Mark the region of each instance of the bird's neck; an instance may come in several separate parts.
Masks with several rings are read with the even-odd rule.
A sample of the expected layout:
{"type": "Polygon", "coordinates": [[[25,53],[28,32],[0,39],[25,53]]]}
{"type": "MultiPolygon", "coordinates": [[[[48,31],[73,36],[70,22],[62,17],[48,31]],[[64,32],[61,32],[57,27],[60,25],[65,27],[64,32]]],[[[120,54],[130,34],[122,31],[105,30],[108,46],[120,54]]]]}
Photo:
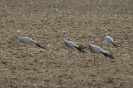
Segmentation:
{"type": "Polygon", "coordinates": [[[18,34],[18,39],[22,38],[21,37],[19,33],[18,34]]]}
{"type": "Polygon", "coordinates": [[[105,34],[107,37],[107,32],[105,34]]]}
{"type": "Polygon", "coordinates": [[[88,47],[91,48],[90,37],[88,40],[88,47]]]}
{"type": "Polygon", "coordinates": [[[90,38],[88,38],[88,44],[90,44],[90,38]]]}
{"type": "Polygon", "coordinates": [[[63,41],[67,40],[66,39],[65,35],[64,37],[63,35],[63,41]]]}

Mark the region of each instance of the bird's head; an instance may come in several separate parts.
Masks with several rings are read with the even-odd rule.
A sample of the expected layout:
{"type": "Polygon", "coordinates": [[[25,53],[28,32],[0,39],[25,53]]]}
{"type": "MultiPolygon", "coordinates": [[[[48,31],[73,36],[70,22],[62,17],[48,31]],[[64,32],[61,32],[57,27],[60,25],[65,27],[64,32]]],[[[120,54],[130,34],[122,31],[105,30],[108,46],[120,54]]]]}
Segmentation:
{"type": "Polygon", "coordinates": [[[20,39],[21,35],[20,37],[20,32],[21,31],[17,30],[18,35],[18,39],[20,39]]]}
{"type": "Polygon", "coordinates": [[[17,33],[20,34],[20,32],[21,31],[17,30],[17,33]]]}
{"type": "Polygon", "coordinates": [[[17,29],[17,33],[20,33],[19,29],[18,31],[17,29]]]}
{"type": "Polygon", "coordinates": [[[91,38],[92,35],[91,34],[87,34],[88,38],[91,38]]]}
{"type": "Polygon", "coordinates": [[[62,31],[62,35],[64,35],[65,37],[66,33],[65,31],[64,31],[62,31]]]}
{"type": "Polygon", "coordinates": [[[107,29],[106,30],[105,28],[104,33],[107,33],[107,29]]]}

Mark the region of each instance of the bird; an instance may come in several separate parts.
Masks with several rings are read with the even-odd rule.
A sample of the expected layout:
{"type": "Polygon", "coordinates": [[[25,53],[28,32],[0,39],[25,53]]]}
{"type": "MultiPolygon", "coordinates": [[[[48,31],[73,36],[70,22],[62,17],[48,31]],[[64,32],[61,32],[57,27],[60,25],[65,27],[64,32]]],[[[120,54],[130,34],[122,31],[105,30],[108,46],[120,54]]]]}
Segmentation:
{"type": "Polygon", "coordinates": [[[92,35],[91,34],[87,34],[88,38],[88,46],[91,52],[94,53],[94,67],[95,65],[95,54],[100,54],[100,53],[104,55],[106,57],[110,57],[108,58],[116,59],[111,55],[110,55],[105,51],[98,46],[94,45],[90,43],[90,39],[92,35]]]}
{"type": "Polygon", "coordinates": [[[87,52],[83,50],[84,49],[70,40],[71,39],[66,40],[66,32],[64,31],[62,31],[63,39],[64,44],[68,47],[69,53],[69,59],[71,55],[70,54],[72,53],[71,48],[73,47],[80,51],[82,53],[87,52]]]}
{"type": "Polygon", "coordinates": [[[21,37],[20,32],[21,31],[17,30],[18,38],[18,40],[26,45],[26,57],[28,54],[28,49],[27,44],[33,43],[37,45],[39,47],[44,49],[46,49],[39,44],[39,43],[34,40],[30,39],[32,38],[26,37],[21,37]]]}
{"type": "Polygon", "coordinates": [[[106,36],[105,35],[104,39],[108,44],[108,51],[109,49],[109,44],[111,44],[117,48],[118,48],[118,45],[114,42],[113,38],[107,35],[107,30],[105,28],[104,32],[106,36]]]}

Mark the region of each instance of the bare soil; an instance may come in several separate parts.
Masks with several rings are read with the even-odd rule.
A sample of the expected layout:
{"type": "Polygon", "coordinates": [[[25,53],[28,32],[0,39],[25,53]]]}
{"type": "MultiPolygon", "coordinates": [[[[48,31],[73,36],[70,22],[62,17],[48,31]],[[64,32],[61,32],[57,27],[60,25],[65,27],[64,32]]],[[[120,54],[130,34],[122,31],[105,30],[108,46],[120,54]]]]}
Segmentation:
{"type": "Polygon", "coordinates": [[[0,49],[1,47],[0,56],[0,88],[132,88],[133,86],[133,23],[133,0],[1,0],[0,3],[0,49]],[[98,54],[96,61],[96,66],[93,65],[94,63],[93,59],[94,55],[86,48],[87,53],[83,54],[73,48],[72,51],[72,56],[73,57],[69,58],[68,51],[67,47],[63,44],[61,32],[66,31],[67,35],[67,39],[70,39],[76,43],[87,47],[87,34],[90,33],[92,34],[91,43],[99,46],[103,49],[108,52],[108,44],[104,40],[104,29],[108,29],[108,34],[112,37],[119,47],[120,48],[116,48],[110,44],[110,52],[116,59],[105,58],[102,54],[98,54]],[[26,49],[25,45],[18,40],[17,35],[17,30],[21,30],[21,35],[29,37],[35,40],[47,49],[42,49],[33,44],[28,44],[28,49],[29,55],[25,57],[26,49]]]}

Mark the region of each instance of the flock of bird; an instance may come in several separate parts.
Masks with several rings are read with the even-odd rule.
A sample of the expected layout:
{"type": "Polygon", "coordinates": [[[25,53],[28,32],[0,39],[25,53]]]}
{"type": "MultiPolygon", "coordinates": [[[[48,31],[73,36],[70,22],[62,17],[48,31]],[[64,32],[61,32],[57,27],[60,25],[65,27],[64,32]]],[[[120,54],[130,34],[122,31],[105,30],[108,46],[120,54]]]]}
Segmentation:
{"type": "MultiPolygon", "coordinates": [[[[94,53],[94,66],[95,64],[95,60],[96,62],[95,58],[96,60],[95,55],[96,54],[100,54],[100,53],[104,55],[106,57],[108,57],[114,59],[114,57],[113,56],[109,54],[104,50],[98,46],[94,45],[90,43],[90,38],[93,36],[90,34],[86,35],[88,36],[88,47],[91,52],[94,53]]],[[[71,48],[73,47],[80,51],[82,53],[83,53],[87,52],[82,49],[84,48],[80,46],[71,41],[72,40],[66,39],[66,32],[64,31],[62,31],[63,39],[64,44],[68,47],[69,55],[69,59],[71,56],[72,51],[71,48]]],[[[39,43],[34,40],[30,39],[32,38],[26,37],[21,37],[20,32],[18,29],[17,34],[18,32],[18,37],[19,41],[25,44],[26,46],[26,55],[28,55],[28,51],[27,44],[33,43],[37,45],[39,47],[44,49],[46,49],[39,44],[39,43]]],[[[116,47],[117,48],[118,47],[111,37],[107,35],[107,30],[104,30],[105,35],[106,34],[105,38],[104,38],[107,43],[109,43],[116,47]]],[[[108,50],[109,48],[109,44],[108,45],[108,50]]]]}

